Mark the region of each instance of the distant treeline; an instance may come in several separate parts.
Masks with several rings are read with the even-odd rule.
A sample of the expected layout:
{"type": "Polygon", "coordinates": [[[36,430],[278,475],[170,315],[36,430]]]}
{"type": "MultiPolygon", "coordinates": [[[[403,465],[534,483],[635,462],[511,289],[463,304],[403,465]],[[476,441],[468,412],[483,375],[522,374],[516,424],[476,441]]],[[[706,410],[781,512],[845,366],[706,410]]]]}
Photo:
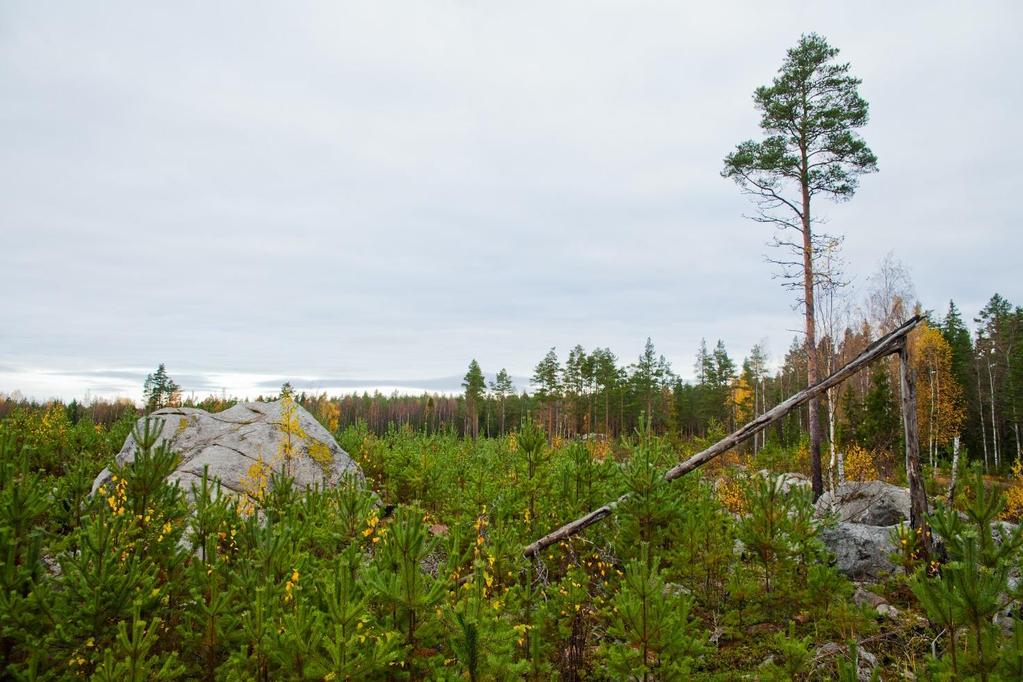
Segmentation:
{"type": "MultiPolygon", "coordinates": [[[[607,348],[572,347],[563,363],[553,347],[535,368],[530,387],[515,387],[503,368],[489,385],[475,359],[466,374],[463,395],[426,394],[417,396],[375,393],[334,396],[293,391],[289,384],[282,387],[333,432],[360,423],[376,435],[401,427],[430,432],[453,432],[471,437],[500,435],[516,429],[526,417],[540,421],[552,436],[569,437],[592,433],[614,437],[633,432],[647,419],[652,430],[686,440],[726,433],[764,412],[806,385],[806,353],[797,337],[773,373],[766,352],[757,344],[740,363],[733,359],[722,340],[698,347],[693,381],[683,381],[649,340],[635,362],[624,364],[607,348]]],[[[912,337],[912,356],[918,379],[921,451],[933,460],[947,456],[957,435],[967,454],[992,466],[1008,465],[1020,455],[1019,417],[1023,403],[1023,310],[996,294],[981,311],[972,335],[953,302],[942,317],[927,313],[928,321],[912,337]]],[[[821,416],[826,442],[842,449],[854,443],[898,462],[902,433],[895,362],[882,362],[850,380],[823,400],[821,416]]],[[[884,315],[859,315],[833,334],[823,334],[817,351],[826,374],[852,359],[873,340],[901,323],[910,313],[896,296],[883,307],[884,315]]],[[[84,419],[104,426],[143,413],[131,401],[123,400],[59,403],[72,425],[84,419]]],[[[798,445],[807,431],[806,410],[796,410],[746,447],[754,450],[770,444],[786,447],[798,445]]],[[[172,390],[162,397],[147,385],[150,409],[171,403],[218,412],[238,402],[232,398],[181,399],[175,384],[163,373],[172,390]]],[[[53,409],[54,403],[41,404],[0,395],[0,420],[18,409],[53,409]]],[[[270,401],[280,395],[258,397],[270,401]]]]}

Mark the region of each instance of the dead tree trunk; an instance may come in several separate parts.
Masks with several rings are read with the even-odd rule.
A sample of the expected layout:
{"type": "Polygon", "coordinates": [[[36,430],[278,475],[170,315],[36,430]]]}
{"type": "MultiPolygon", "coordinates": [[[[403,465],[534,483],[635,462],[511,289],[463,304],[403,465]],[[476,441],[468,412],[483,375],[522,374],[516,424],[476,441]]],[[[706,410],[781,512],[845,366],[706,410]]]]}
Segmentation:
{"type": "MultiPolygon", "coordinates": [[[[915,317],[867,347],[859,356],[826,378],[788,398],[741,428],[703,451],[678,464],[665,474],[665,479],[671,481],[691,472],[761,431],[793,410],[834,386],[851,377],[877,359],[903,351],[905,336],[919,324],[922,318],[915,317]]],[[[629,495],[625,494],[618,498],[561,527],[527,546],[524,550],[525,557],[534,556],[547,547],[576,534],[613,513],[617,507],[628,499],[629,495]]],[[[914,425],[912,434],[916,437],[915,420],[915,402],[911,402],[914,425]]],[[[922,495],[922,480],[918,473],[917,481],[922,495]]],[[[915,391],[909,394],[909,400],[915,401],[915,391]]],[[[924,508],[926,513],[926,498],[923,498],[924,508]]],[[[904,391],[904,401],[907,395],[904,391]]]]}
{"type": "Polygon", "coordinates": [[[926,515],[928,510],[926,494],[919,458],[919,438],[917,421],[916,402],[915,372],[910,364],[908,346],[904,338],[899,348],[902,402],[907,473],[910,495],[910,525],[919,535],[925,554],[930,553],[930,538],[926,523],[926,515]]]}

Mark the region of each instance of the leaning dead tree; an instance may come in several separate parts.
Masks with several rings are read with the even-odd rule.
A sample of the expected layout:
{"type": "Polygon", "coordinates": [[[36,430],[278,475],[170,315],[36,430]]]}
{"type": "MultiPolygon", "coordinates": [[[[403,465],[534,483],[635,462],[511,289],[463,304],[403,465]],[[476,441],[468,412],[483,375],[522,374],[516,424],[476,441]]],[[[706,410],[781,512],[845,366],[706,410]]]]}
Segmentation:
{"type": "MultiPolygon", "coordinates": [[[[671,481],[692,472],[761,431],[796,408],[852,376],[878,359],[894,354],[899,354],[901,369],[902,405],[911,505],[910,524],[915,529],[919,529],[926,550],[929,537],[925,524],[927,501],[919,460],[919,446],[916,416],[915,376],[908,359],[908,334],[923,320],[918,315],[874,342],[853,360],[824,379],[797,393],[718,442],[677,465],[666,472],[665,479],[671,481]]],[[[561,527],[530,544],[523,550],[526,557],[535,556],[545,548],[577,534],[586,528],[611,515],[619,505],[628,500],[629,494],[624,495],[561,527]]]]}

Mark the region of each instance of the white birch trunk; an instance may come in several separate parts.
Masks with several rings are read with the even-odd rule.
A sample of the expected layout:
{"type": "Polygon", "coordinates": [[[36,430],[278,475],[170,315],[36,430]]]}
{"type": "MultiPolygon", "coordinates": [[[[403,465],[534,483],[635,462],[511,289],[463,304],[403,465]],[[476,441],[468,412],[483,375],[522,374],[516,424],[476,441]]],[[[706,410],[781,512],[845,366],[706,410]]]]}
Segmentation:
{"type": "Polygon", "coordinates": [[[977,384],[980,423],[982,430],[982,438],[984,461],[984,471],[988,472],[989,460],[986,427],[983,404],[981,382],[981,376],[979,367],[979,363],[975,361],[975,365],[977,384]]]}
{"type": "Polygon", "coordinates": [[[933,470],[936,466],[934,425],[935,421],[935,371],[932,366],[930,374],[930,403],[928,433],[928,449],[930,464],[933,470]]]}
{"type": "Polygon", "coordinates": [[[957,475],[960,447],[960,439],[958,435],[954,437],[953,446],[953,453],[951,469],[951,478],[947,497],[949,506],[953,501],[957,479],[957,475]]]}
{"type": "MultiPolygon", "coordinates": [[[[835,430],[836,414],[834,398],[834,388],[827,390],[828,406],[829,449],[830,450],[829,473],[829,483],[830,489],[833,493],[835,489],[835,470],[838,465],[835,440],[835,430]]],[[[829,375],[832,368],[829,365],[829,375]]]]}

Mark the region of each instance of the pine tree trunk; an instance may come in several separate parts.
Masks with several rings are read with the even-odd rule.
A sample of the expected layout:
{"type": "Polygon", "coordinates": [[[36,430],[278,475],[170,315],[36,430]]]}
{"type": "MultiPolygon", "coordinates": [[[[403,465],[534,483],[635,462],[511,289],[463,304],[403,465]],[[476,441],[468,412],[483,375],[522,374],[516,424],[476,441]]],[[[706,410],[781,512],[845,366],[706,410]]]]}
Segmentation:
{"type": "MultiPolygon", "coordinates": [[[[753,385],[753,395],[754,397],[753,414],[754,419],[759,416],[759,382],[755,381],[753,385]]],[[[759,449],[759,438],[760,434],[754,434],[753,443],[753,454],[756,455],[759,449]]]]}
{"type": "Polygon", "coordinates": [[[1019,429],[1019,422],[1017,400],[1011,359],[1013,345],[1010,343],[1005,350],[1006,378],[1006,393],[1009,397],[1012,409],[1013,431],[1015,436],[1016,450],[1016,460],[1019,461],[1021,456],[1021,449],[1019,429]]]}
{"type": "Polygon", "coordinates": [[[604,396],[604,435],[607,436],[611,434],[611,392],[605,389],[604,396]]]}
{"type": "MultiPolygon", "coordinates": [[[[812,234],[811,230],[809,180],[806,172],[807,162],[805,146],[802,150],[802,166],[804,170],[801,177],[802,193],[802,215],[805,325],[807,360],[807,386],[812,386],[818,382],[819,376],[817,358],[815,319],[812,234]]],[[[808,403],[808,428],[810,436],[811,478],[814,501],[823,494],[823,482],[821,466],[821,437],[817,398],[815,394],[808,403]]]]}

